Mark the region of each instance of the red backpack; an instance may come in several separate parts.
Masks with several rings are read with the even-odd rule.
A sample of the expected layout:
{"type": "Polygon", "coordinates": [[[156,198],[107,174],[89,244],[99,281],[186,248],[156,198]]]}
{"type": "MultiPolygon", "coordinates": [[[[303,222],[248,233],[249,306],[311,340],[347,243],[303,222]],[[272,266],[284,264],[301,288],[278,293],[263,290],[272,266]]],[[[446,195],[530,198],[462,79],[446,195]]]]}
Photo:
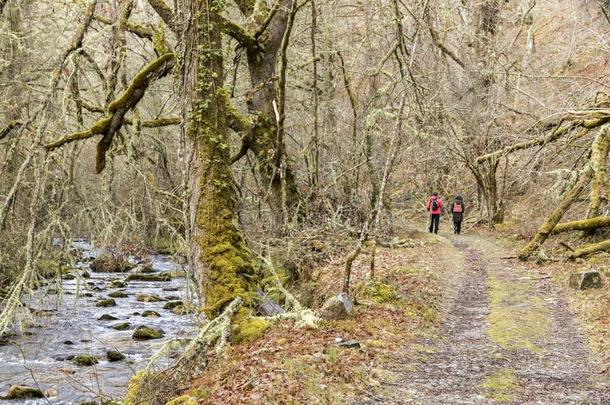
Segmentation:
{"type": "Polygon", "coordinates": [[[456,213],[461,213],[463,212],[463,208],[461,203],[459,203],[455,202],[453,206],[453,212],[456,213]]]}

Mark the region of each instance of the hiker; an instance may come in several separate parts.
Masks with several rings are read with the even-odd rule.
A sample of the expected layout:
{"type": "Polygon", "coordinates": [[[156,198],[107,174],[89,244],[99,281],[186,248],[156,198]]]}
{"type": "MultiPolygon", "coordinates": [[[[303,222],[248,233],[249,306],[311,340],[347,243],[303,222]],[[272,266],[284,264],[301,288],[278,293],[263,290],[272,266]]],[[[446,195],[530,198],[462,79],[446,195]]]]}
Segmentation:
{"type": "Polygon", "coordinates": [[[451,210],[453,218],[454,230],[454,234],[460,235],[461,231],[461,226],[463,219],[465,208],[464,202],[462,196],[458,194],[456,195],[452,204],[451,205],[451,210]]]}
{"type": "Polygon", "coordinates": [[[439,229],[440,216],[442,211],[443,205],[443,201],[438,195],[435,191],[430,197],[427,204],[426,209],[430,215],[430,219],[429,232],[437,234],[439,229]]]}

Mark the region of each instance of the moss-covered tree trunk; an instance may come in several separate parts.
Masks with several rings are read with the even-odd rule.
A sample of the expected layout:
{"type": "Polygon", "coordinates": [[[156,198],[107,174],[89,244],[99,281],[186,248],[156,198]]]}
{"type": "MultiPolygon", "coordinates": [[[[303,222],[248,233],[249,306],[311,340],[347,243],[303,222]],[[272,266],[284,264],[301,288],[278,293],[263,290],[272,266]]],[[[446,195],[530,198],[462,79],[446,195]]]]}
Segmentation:
{"type": "Polygon", "coordinates": [[[254,296],[254,287],[257,280],[253,257],[245,242],[238,225],[237,216],[236,198],[231,169],[227,119],[223,93],[223,62],[219,21],[221,2],[210,2],[202,0],[189,0],[189,12],[192,19],[185,43],[187,51],[184,64],[189,69],[185,73],[185,89],[192,98],[192,108],[188,132],[195,152],[191,190],[191,217],[193,232],[192,258],[200,281],[207,316],[216,316],[227,303],[240,296],[246,305],[251,304],[254,296]]]}

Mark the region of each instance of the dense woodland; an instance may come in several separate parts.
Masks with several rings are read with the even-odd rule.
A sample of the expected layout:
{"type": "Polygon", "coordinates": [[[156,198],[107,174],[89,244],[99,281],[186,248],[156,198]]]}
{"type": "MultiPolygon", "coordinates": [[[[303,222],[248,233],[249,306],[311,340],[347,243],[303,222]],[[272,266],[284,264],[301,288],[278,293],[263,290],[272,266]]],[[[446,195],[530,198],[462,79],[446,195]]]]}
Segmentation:
{"type": "MultiPolygon", "coordinates": [[[[306,326],[320,320],[317,310],[325,299],[342,291],[350,296],[357,282],[375,279],[375,250],[417,245],[404,231],[426,228],[425,202],[434,190],[448,202],[459,193],[467,202],[466,232],[491,230],[514,242],[520,259],[541,263],[585,259],[610,249],[610,184],[608,177],[610,131],[610,4],[605,0],[65,0],[3,0],[0,9],[0,335],[10,330],[21,315],[21,298],[75,263],[69,241],[85,237],[117,254],[171,253],[187,272],[197,310],[218,323],[204,327],[174,369],[193,369],[212,345],[230,338],[227,329],[247,328],[255,315],[274,316],[306,326]],[[337,262],[336,287],[330,290],[314,276],[329,261],[337,262]],[[351,274],[358,262],[369,271],[351,274]]],[[[441,226],[451,228],[448,215],[441,226]]]]}

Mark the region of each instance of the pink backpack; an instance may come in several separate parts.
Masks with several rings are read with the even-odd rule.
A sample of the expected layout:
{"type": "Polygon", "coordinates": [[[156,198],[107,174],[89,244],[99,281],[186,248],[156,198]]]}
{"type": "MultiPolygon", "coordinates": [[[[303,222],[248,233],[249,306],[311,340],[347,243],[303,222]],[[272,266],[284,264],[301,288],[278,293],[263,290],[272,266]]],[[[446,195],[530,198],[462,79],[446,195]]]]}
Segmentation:
{"type": "Polygon", "coordinates": [[[454,213],[461,213],[463,212],[463,208],[461,203],[456,203],[458,202],[454,203],[453,210],[454,213]]]}

